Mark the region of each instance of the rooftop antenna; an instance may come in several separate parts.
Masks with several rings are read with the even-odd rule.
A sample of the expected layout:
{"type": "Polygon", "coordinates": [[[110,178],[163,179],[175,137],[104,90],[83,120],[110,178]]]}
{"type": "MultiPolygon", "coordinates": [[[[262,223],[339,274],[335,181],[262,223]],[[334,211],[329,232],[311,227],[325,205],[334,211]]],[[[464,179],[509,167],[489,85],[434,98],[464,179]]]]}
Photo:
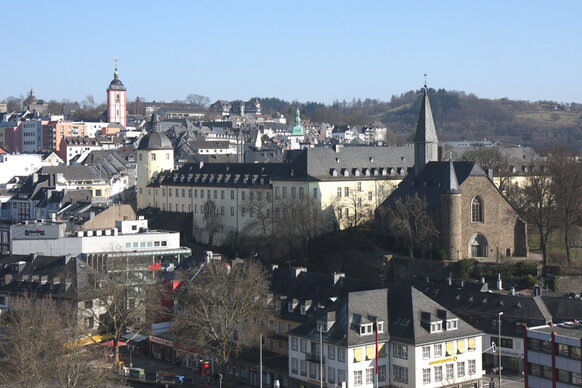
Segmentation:
{"type": "Polygon", "coordinates": [[[424,73],[424,86],[426,89],[427,85],[427,73],[424,73]]]}

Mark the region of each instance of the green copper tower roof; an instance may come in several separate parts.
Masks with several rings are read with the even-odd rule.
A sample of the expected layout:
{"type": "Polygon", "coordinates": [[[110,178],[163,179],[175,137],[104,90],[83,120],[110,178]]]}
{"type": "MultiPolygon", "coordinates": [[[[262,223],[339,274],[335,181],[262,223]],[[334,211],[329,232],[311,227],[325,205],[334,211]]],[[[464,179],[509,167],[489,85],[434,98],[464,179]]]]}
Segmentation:
{"type": "Polygon", "coordinates": [[[296,111],[295,125],[292,129],[292,130],[291,136],[304,136],[305,133],[304,129],[301,125],[300,121],[301,121],[299,108],[297,108],[296,111]]]}

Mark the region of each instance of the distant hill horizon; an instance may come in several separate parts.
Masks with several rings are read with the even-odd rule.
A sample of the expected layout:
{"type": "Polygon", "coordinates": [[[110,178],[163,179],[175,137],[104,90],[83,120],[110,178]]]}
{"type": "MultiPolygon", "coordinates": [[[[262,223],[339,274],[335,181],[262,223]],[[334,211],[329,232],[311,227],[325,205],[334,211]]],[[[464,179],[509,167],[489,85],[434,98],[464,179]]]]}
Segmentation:
{"type": "MultiPolygon", "coordinates": [[[[476,141],[486,139],[511,144],[530,146],[538,151],[559,144],[578,152],[582,150],[582,103],[561,103],[554,101],[519,101],[506,98],[496,99],[485,99],[460,91],[429,88],[429,97],[439,138],[444,141],[476,141]]],[[[276,98],[264,98],[256,97],[261,103],[263,113],[283,112],[289,120],[294,119],[294,110],[298,106],[302,112],[302,119],[332,124],[365,125],[377,120],[383,122],[393,134],[391,143],[400,144],[410,141],[415,128],[421,101],[422,89],[409,91],[398,96],[392,96],[390,102],[370,99],[335,102],[330,105],[316,102],[290,102],[276,98]]]]}

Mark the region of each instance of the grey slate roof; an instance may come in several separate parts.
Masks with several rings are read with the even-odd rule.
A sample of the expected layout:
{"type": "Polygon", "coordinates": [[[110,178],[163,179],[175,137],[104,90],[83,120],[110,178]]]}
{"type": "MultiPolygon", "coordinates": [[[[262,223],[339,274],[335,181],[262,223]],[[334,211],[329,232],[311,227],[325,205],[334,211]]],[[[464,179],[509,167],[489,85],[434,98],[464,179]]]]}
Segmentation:
{"type": "Polygon", "coordinates": [[[344,346],[353,346],[374,343],[375,335],[359,335],[359,323],[384,322],[384,332],[379,334],[379,341],[393,340],[414,345],[418,345],[456,338],[460,338],[479,335],[481,331],[475,328],[452,313],[410,285],[389,284],[386,288],[352,292],[341,298],[324,310],[319,310],[309,320],[292,330],[289,334],[316,340],[320,337],[317,325],[317,321],[323,321],[329,312],[335,312],[335,322],[328,332],[322,333],[325,341],[344,346]],[[438,333],[430,333],[430,328],[428,323],[424,321],[428,316],[429,322],[440,321],[447,319],[458,319],[458,328],[454,330],[444,330],[438,333]]]}
{"type": "Polygon", "coordinates": [[[47,166],[43,167],[39,170],[39,174],[47,174],[52,175],[61,173],[65,179],[69,181],[86,180],[98,180],[107,179],[111,176],[109,174],[98,170],[98,169],[93,166],[77,165],[72,166],[47,166]]]}
{"type": "Polygon", "coordinates": [[[493,334],[497,332],[498,327],[494,320],[499,312],[504,312],[502,323],[502,334],[519,337],[523,335],[523,328],[517,323],[526,324],[530,327],[544,324],[552,319],[551,313],[540,296],[535,297],[523,295],[512,295],[507,292],[481,292],[441,283],[428,283],[417,280],[410,280],[402,283],[412,284],[430,298],[483,331],[493,334]]]}
{"type": "Polygon", "coordinates": [[[25,294],[48,295],[54,298],[63,299],[77,299],[79,290],[91,286],[90,279],[95,272],[92,268],[82,261],[72,257],[68,258],[61,256],[23,255],[13,255],[0,258],[0,278],[6,281],[0,286],[0,293],[4,293],[24,296],[25,294]],[[7,283],[5,275],[9,275],[7,283]]]}
{"type": "Polygon", "coordinates": [[[340,299],[327,309],[318,311],[314,316],[304,323],[289,332],[289,334],[317,340],[319,339],[319,333],[317,325],[318,321],[325,321],[328,313],[333,312],[335,316],[334,322],[330,329],[322,334],[323,340],[329,343],[334,343],[343,346],[350,346],[373,343],[375,340],[375,335],[359,335],[359,324],[375,321],[384,323],[384,331],[378,335],[379,341],[385,341],[389,339],[389,334],[386,328],[388,320],[387,301],[387,289],[372,290],[352,292],[340,299]]]}
{"type": "Polygon", "coordinates": [[[416,345],[452,339],[478,335],[480,331],[469,324],[412,286],[396,285],[391,285],[388,290],[389,295],[388,302],[389,326],[389,332],[392,339],[416,345]],[[423,317],[427,317],[428,313],[431,321],[436,321],[446,319],[458,319],[458,328],[455,330],[444,330],[439,333],[430,333],[428,323],[423,322],[423,317]]]}
{"type": "MultiPolygon", "coordinates": [[[[328,147],[308,148],[300,152],[293,161],[298,168],[306,170],[308,175],[316,179],[332,179],[331,170],[336,169],[338,173],[338,177],[333,178],[337,180],[341,179],[339,172],[343,169],[349,169],[350,173],[350,179],[353,179],[353,169],[357,167],[360,171],[362,180],[366,178],[363,173],[364,168],[391,169],[398,175],[397,171],[401,170],[405,174],[408,168],[412,167],[414,163],[414,149],[410,146],[388,146],[384,147],[368,146],[337,146],[334,148],[328,147]]],[[[373,179],[374,175],[369,177],[373,179]]]]}
{"type": "MultiPolygon", "coordinates": [[[[402,181],[391,195],[386,200],[383,205],[387,205],[391,204],[398,199],[402,199],[408,196],[414,196],[415,194],[427,201],[429,210],[435,209],[439,207],[441,195],[451,188],[451,179],[450,161],[445,162],[429,162],[421,171],[417,176],[409,175],[402,181]]],[[[455,161],[453,165],[458,187],[470,176],[487,176],[475,162],[455,161]]]]}
{"type": "Polygon", "coordinates": [[[415,143],[438,143],[438,139],[430,105],[427,87],[426,89],[426,85],[423,90],[423,101],[421,105],[420,113],[414,140],[415,143]]]}

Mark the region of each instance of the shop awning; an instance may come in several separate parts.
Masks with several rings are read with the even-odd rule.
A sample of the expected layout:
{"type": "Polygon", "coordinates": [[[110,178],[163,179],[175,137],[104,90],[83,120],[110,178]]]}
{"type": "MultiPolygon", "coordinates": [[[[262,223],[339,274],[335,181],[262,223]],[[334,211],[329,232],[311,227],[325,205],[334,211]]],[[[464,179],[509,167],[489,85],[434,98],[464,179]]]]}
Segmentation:
{"type": "Polygon", "coordinates": [[[147,339],[149,337],[148,336],[140,334],[134,333],[127,333],[120,337],[126,340],[138,343],[143,341],[147,339]]]}

